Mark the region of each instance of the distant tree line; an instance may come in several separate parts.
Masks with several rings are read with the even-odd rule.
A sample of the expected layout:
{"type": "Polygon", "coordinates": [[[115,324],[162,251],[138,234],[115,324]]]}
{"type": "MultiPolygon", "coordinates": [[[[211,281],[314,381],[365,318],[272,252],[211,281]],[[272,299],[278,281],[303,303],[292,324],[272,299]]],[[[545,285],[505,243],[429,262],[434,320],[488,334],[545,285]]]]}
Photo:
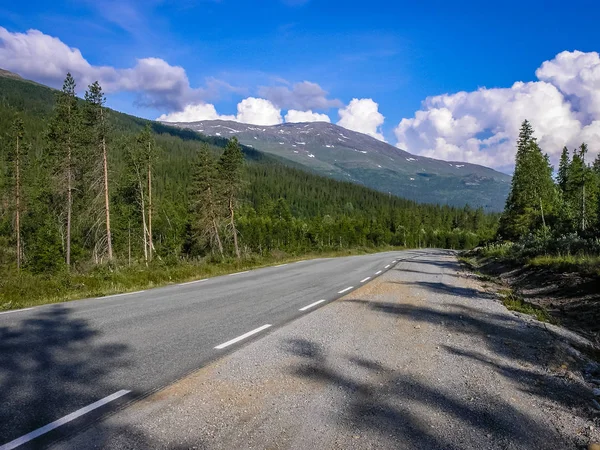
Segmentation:
{"type": "MultiPolygon", "coordinates": [[[[16,80],[2,81],[10,88],[0,95],[0,271],[7,272],[24,269],[35,273],[53,273],[65,270],[88,271],[99,265],[150,264],[157,258],[164,264],[209,257],[215,260],[281,251],[296,253],[363,246],[374,247],[386,245],[470,248],[494,235],[499,217],[479,209],[418,204],[352,184],[332,180],[285,166],[277,160],[241,146],[235,138],[226,142],[136,119],[106,109],[103,88],[96,82],[87,87],[83,100],[76,97],[76,82],[69,73],[53,101],[45,100],[48,88],[16,80]]],[[[557,212],[550,194],[541,190],[530,196],[538,202],[532,207],[529,200],[514,198],[516,212],[531,215],[503,225],[516,233],[537,223],[539,203],[549,224],[557,212]]],[[[566,182],[570,205],[563,213],[573,221],[579,220],[575,177],[580,177],[574,158],[569,164],[571,181],[566,182]]],[[[586,181],[584,225],[596,223],[597,187],[586,181]]]]}

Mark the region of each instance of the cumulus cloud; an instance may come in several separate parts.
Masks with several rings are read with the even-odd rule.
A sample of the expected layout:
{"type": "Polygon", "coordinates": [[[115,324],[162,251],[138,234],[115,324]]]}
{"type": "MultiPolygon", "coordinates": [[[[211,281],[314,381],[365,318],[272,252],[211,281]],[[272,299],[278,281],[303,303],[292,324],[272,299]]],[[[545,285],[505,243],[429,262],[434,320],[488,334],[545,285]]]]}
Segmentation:
{"type": "Polygon", "coordinates": [[[249,97],[241,101],[237,106],[237,119],[239,122],[258,125],[273,125],[282,123],[281,110],[268,100],[260,98],[249,97]]]}
{"type": "Polygon", "coordinates": [[[220,90],[235,90],[237,89],[219,80],[209,79],[206,88],[192,88],[185,71],[182,67],[174,66],[159,58],[139,58],[133,68],[120,69],[109,66],[92,66],[83,56],[79,49],[70,47],[57,38],[45,34],[37,30],[29,30],[25,33],[12,33],[0,26],[0,59],[4,68],[18,73],[22,76],[60,88],[67,72],[71,72],[81,90],[97,79],[107,93],[123,91],[136,92],[139,96],[137,101],[140,105],[173,110],[182,110],[187,104],[196,103],[217,97],[220,90]]]}
{"type": "Polygon", "coordinates": [[[600,145],[600,56],[597,52],[585,53],[576,51],[559,53],[553,60],[544,62],[536,72],[538,81],[528,82],[517,82],[507,88],[482,88],[476,91],[441,95],[427,98],[423,103],[422,109],[416,112],[413,118],[404,118],[395,129],[397,146],[414,153],[447,160],[458,160],[477,163],[509,171],[514,163],[515,145],[521,122],[527,118],[536,129],[536,136],[543,150],[556,162],[564,145],[575,147],[584,141],[588,143],[593,154],[598,152],[600,145]]]}
{"type": "Polygon", "coordinates": [[[283,122],[281,114],[281,110],[274,106],[270,101],[260,98],[249,97],[241,101],[237,106],[237,115],[222,115],[218,114],[214,105],[212,104],[203,103],[188,105],[181,111],[161,115],[157,120],[165,122],[193,122],[207,120],[227,120],[256,125],[275,125],[283,122]]]}
{"type": "Polygon", "coordinates": [[[193,122],[207,120],[236,120],[236,116],[219,115],[216,110],[215,106],[212,104],[199,104],[188,105],[181,111],[162,115],[156,120],[166,122],[193,122]]]}
{"type": "Polygon", "coordinates": [[[371,99],[357,99],[355,98],[345,107],[338,110],[340,118],[337,124],[347,129],[363,133],[385,142],[381,129],[385,118],[378,110],[378,104],[371,99]]]}
{"type": "Polygon", "coordinates": [[[291,89],[286,86],[262,86],[259,90],[259,95],[270,101],[279,108],[299,110],[324,109],[328,109],[334,107],[339,107],[343,104],[338,100],[328,98],[328,93],[317,84],[308,81],[304,81],[299,83],[295,83],[291,89]]]}
{"type": "Polygon", "coordinates": [[[328,115],[324,114],[317,113],[310,110],[307,111],[289,110],[285,116],[285,122],[290,123],[316,122],[325,122],[330,123],[331,121],[328,115]]]}

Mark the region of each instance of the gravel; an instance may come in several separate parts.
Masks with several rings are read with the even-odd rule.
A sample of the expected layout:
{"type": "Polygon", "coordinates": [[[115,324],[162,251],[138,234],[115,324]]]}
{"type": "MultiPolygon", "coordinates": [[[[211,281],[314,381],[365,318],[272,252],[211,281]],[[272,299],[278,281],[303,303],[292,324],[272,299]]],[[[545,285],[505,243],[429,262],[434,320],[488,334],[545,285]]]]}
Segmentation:
{"type": "Polygon", "coordinates": [[[600,377],[585,356],[575,346],[578,337],[506,310],[493,293],[486,292],[476,280],[462,272],[452,252],[423,249],[415,260],[400,262],[392,270],[354,292],[266,335],[189,377],[137,403],[54,447],[58,449],[102,448],[227,449],[417,449],[554,449],[589,448],[600,441],[600,412],[595,409],[592,387],[583,377],[600,377]]]}

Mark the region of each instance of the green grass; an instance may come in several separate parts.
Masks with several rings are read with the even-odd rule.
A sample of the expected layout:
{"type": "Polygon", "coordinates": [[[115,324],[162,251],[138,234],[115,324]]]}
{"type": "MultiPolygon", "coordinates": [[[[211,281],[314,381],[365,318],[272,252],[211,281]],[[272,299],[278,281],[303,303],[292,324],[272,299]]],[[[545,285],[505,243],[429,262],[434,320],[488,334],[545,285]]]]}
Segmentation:
{"type": "Polygon", "coordinates": [[[241,260],[229,259],[219,262],[204,261],[200,262],[183,262],[173,265],[166,264],[157,260],[148,266],[144,264],[136,264],[131,266],[123,265],[116,267],[100,266],[86,273],[61,273],[53,276],[37,275],[24,271],[19,274],[1,274],[0,281],[0,311],[89,298],[149,289],[175,283],[179,283],[223,275],[236,272],[306,259],[358,255],[399,249],[392,247],[382,247],[378,248],[359,248],[298,255],[290,255],[279,251],[268,256],[249,255],[241,260]]]}
{"type": "Polygon", "coordinates": [[[565,272],[577,272],[587,275],[600,276],[600,256],[594,255],[542,255],[529,259],[528,264],[533,267],[548,268],[556,271],[565,272]]]}
{"type": "Polygon", "coordinates": [[[509,310],[527,314],[533,316],[538,320],[542,322],[553,323],[557,323],[556,319],[551,316],[545,309],[527,302],[517,296],[511,290],[503,290],[504,297],[503,302],[504,306],[509,310]]]}

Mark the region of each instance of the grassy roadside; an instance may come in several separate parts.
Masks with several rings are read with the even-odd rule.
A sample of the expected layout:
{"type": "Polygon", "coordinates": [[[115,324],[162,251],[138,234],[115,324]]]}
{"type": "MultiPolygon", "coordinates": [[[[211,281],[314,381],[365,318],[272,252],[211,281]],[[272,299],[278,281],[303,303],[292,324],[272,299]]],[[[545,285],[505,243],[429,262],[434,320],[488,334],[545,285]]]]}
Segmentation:
{"type": "Polygon", "coordinates": [[[202,261],[198,262],[183,262],[173,265],[166,264],[157,260],[147,267],[145,264],[125,265],[115,267],[103,266],[86,273],[62,273],[52,276],[36,275],[26,272],[10,276],[3,276],[0,280],[0,311],[23,308],[47,304],[144,290],[167,285],[224,275],[236,272],[309,259],[358,255],[402,249],[395,247],[370,248],[366,247],[297,255],[291,255],[280,252],[267,256],[252,255],[239,260],[229,259],[219,262],[202,261]]]}

